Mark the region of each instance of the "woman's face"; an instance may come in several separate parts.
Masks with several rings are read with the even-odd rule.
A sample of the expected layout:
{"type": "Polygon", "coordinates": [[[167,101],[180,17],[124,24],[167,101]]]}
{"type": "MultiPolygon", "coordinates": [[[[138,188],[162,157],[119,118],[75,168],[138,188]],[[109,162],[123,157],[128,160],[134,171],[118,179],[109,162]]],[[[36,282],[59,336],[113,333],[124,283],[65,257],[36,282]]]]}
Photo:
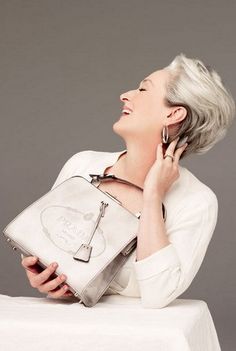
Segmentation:
{"type": "Polygon", "coordinates": [[[138,137],[140,142],[140,137],[147,142],[153,143],[154,142],[160,141],[162,128],[163,128],[164,124],[169,124],[167,116],[170,112],[170,108],[164,105],[165,83],[168,78],[168,72],[164,69],[154,72],[145,78],[136,89],[128,91],[120,95],[120,99],[123,103],[121,107],[121,112],[125,106],[129,107],[132,111],[128,116],[121,113],[121,117],[113,126],[114,131],[124,137],[138,137]]]}

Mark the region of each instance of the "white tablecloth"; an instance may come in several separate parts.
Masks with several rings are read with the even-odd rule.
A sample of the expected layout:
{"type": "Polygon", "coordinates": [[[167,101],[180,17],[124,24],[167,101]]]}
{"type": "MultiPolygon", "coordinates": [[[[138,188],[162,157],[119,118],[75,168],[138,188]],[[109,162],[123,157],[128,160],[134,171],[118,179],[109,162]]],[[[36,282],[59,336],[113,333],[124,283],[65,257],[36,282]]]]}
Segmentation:
{"type": "Polygon", "coordinates": [[[206,302],[198,300],[177,299],[165,308],[159,309],[148,309],[141,306],[140,299],[118,295],[104,295],[94,307],[87,307],[73,300],[69,301],[59,299],[27,297],[13,297],[0,294],[0,351],[7,351],[55,351],[91,351],[122,351],[126,350],[149,351],[221,351],[220,346],[212,318],[206,302]]]}

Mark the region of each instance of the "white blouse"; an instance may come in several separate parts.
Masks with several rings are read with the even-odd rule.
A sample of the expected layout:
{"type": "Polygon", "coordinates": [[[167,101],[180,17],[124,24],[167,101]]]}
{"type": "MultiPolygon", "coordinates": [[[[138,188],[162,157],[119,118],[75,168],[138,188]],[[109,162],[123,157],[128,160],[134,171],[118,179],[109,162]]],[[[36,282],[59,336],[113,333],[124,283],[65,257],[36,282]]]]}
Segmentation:
{"type": "MultiPolygon", "coordinates": [[[[167,212],[167,216],[165,224],[168,237],[170,244],[160,249],[156,252],[141,260],[136,261],[136,248],[130,255],[127,261],[118,273],[105,293],[105,295],[112,294],[117,294],[135,297],[140,297],[143,307],[152,308],[161,308],[166,306],[172,301],[181,295],[190,285],[198,271],[204,258],[206,251],[213,234],[217,222],[218,208],[218,201],[216,195],[207,185],[202,182],[187,169],[179,165],[180,177],[174,182],[163,200],[167,212]]],[[[112,166],[118,160],[119,156],[127,151],[126,149],[118,152],[109,152],[89,150],[80,151],[69,158],[62,168],[52,188],[53,188],[65,180],[75,175],[80,175],[91,181],[90,173],[99,174],[103,174],[107,167],[112,166]]]]}

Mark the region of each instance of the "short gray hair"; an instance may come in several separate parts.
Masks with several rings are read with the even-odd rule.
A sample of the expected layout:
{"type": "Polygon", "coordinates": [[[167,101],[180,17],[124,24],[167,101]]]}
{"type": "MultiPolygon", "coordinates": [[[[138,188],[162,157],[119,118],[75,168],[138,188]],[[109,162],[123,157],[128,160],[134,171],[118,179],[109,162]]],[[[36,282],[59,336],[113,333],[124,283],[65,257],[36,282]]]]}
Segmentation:
{"type": "Polygon", "coordinates": [[[188,135],[188,145],[179,158],[183,158],[192,153],[203,154],[209,150],[219,141],[225,137],[227,130],[231,125],[235,116],[235,102],[228,88],[226,89],[225,85],[217,72],[207,64],[206,67],[201,60],[188,58],[182,53],[175,57],[173,61],[165,67],[171,75],[166,84],[165,104],[169,107],[174,106],[183,106],[187,109],[187,114],[183,121],[179,122],[174,134],[169,133],[169,143],[178,136],[183,137],[188,135]]]}

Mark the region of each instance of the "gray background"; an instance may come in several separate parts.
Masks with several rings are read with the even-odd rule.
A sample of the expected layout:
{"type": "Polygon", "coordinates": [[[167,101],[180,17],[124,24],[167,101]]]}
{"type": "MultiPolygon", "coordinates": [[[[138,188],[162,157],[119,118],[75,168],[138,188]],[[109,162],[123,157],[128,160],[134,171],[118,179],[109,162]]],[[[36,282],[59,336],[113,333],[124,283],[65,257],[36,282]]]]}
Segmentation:
{"type": "MultiPolygon", "coordinates": [[[[86,149],[117,151],[126,148],[123,140],[113,132],[112,125],[120,116],[121,109],[120,94],[125,91],[137,88],[139,82],[148,74],[169,64],[178,53],[182,52],[191,58],[199,58],[216,69],[235,97],[236,90],[235,67],[236,58],[235,39],[235,1],[142,1],[23,1],[1,0],[0,5],[0,73],[1,147],[1,224],[2,228],[22,210],[49,190],[66,160],[75,153],[86,149]]],[[[235,183],[236,179],[235,164],[235,147],[236,127],[234,123],[227,136],[205,155],[190,157],[180,162],[216,193],[219,203],[219,213],[217,226],[203,263],[192,285],[181,297],[206,300],[215,324],[222,350],[234,350],[236,341],[234,332],[236,304],[235,295],[235,183]]],[[[12,251],[2,237],[0,243],[0,293],[15,296],[45,296],[31,288],[21,265],[19,253],[12,251]]]]}

